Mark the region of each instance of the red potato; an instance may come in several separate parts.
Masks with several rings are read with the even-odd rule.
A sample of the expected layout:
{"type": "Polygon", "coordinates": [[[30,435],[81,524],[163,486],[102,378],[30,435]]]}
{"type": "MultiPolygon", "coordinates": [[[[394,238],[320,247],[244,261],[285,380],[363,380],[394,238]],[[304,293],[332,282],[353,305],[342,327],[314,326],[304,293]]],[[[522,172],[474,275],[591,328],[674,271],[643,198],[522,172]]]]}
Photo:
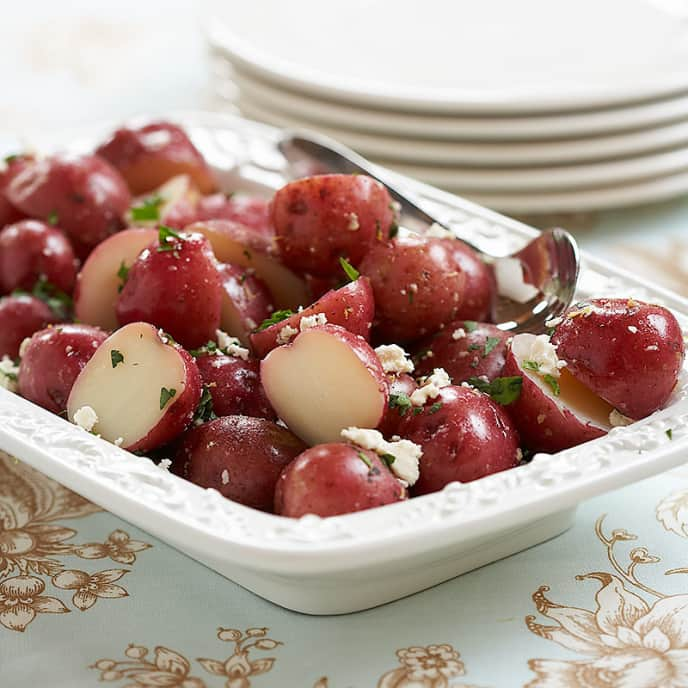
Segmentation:
{"type": "Polygon", "coordinates": [[[454,240],[429,239],[409,234],[384,243],[375,244],[366,255],[359,268],[361,274],[369,277],[373,288],[376,308],[377,330],[384,341],[409,341],[437,331],[456,320],[462,308],[466,284],[466,275],[456,258],[456,252],[450,249],[454,240]]]}
{"type": "Polygon", "coordinates": [[[216,184],[210,168],[184,131],[178,126],[168,122],[155,122],[139,128],[123,127],[114,132],[110,139],[97,148],[96,153],[119,170],[133,194],[138,195],[148,192],[160,186],[173,177],[183,174],[189,175],[201,192],[205,194],[215,190],[216,184]]]}
{"type": "Polygon", "coordinates": [[[387,237],[395,218],[391,199],[385,187],[377,181],[364,175],[329,174],[299,179],[288,184],[277,191],[272,201],[271,216],[284,264],[295,270],[326,277],[339,270],[339,258],[344,257],[357,266],[373,243],[387,237]]]}
{"type": "Polygon", "coordinates": [[[418,387],[417,383],[411,375],[403,373],[401,374],[388,374],[387,377],[389,388],[389,401],[383,418],[379,424],[377,429],[387,438],[399,434],[399,430],[402,420],[410,410],[405,402],[405,397],[410,397],[418,387]]]}
{"type": "Polygon", "coordinates": [[[156,189],[133,200],[132,208],[128,214],[127,219],[131,225],[155,227],[160,224],[180,230],[195,220],[200,194],[196,186],[188,175],[179,175],[172,178],[156,189]]]}
{"type": "Polygon", "coordinates": [[[218,261],[246,268],[253,268],[255,275],[265,283],[270,291],[276,307],[282,309],[295,309],[313,302],[304,280],[282,264],[276,253],[274,236],[262,234],[236,222],[225,220],[215,220],[195,223],[187,227],[185,231],[202,233],[209,240],[218,261]]]}
{"type": "Polygon", "coordinates": [[[305,451],[286,467],[279,478],[275,492],[275,512],[286,517],[298,518],[307,514],[313,514],[324,517],[350,513],[405,500],[407,496],[407,490],[395,477],[376,453],[344,443],[320,444],[305,451]]]}
{"type": "Polygon", "coordinates": [[[197,357],[196,361],[203,383],[207,386],[213,402],[213,410],[217,416],[227,416],[238,415],[264,418],[275,421],[277,417],[266,395],[260,377],[260,362],[252,358],[245,360],[234,356],[210,354],[197,357]]]}
{"type": "Polygon", "coordinates": [[[6,195],[6,190],[11,181],[27,164],[33,157],[25,155],[16,155],[5,159],[4,164],[0,160],[0,229],[6,225],[17,222],[25,217],[25,214],[11,204],[6,195]]]}
{"type": "Polygon", "coordinates": [[[447,246],[451,248],[455,259],[461,270],[467,276],[461,306],[456,319],[482,321],[491,319],[497,296],[497,288],[495,279],[491,268],[483,262],[475,251],[458,239],[451,239],[447,241],[447,246]]]}
{"type": "Polygon", "coordinates": [[[558,348],[559,356],[568,362],[567,369],[575,378],[626,416],[637,420],[647,416],[665,405],[675,387],[684,361],[685,351],[681,327],[672,313],[665,308],[629,299],[595,299],[572,308],[557,327],[552,339],[558,348]]]}
{"type": "Polygon", "coordinates": [[[485,394],[466,387],[449,386],[441,389],[440,395],[427,403],[420,414],[408,413],[400,425],[400,434],[405,438],[421,446],[423,452],[420,461],[420,478],[411,490],[417,495],[435,492],[454,481],[467,482],[517,466],[520,459],[519,436],[509,417],[502,408],[485,394]]]}
{"type": "Polygon", "coordinates": [[[373,294],[369,279],[362,277],[336,290],[329,291],[314,304],[280,322],[252,334],[250,340],[257,356],[261,358],[281,343],[278,338],[285,325],[299,330],[301,319],[318,314],[325,314],[328,323],[343,327],[354,335],[358,335],[369,341],[371,328],[375,310],[373,294]]]}
{"type": "Polygon", "coordinates": [[[237,194],[225,195],[227,194],[219,193],[201,198],[196,209],[196,221],[227,220],[238,223],[267,236],[275,235],[270,218],[269,202],[261,198],[237,194]]]}
{"type": "Polygon", "coordinates": [[[247,269],[227,264],[218,266],[222,284],[221,329],[228,334],[239,339],[243,346],[248,346],[250,341],[250,333],[267,318],[274,310],[270,293],[265,284],[247,269]]]}
{"type": "Polygon", "coordinates": [[[443,367],[455,384],[459,383],[473,377],[487,377],[490,381],[502,375],[506,357],[507,342],[511,335],[491,324],[460,320],[450,324],[443,330],[434,335],[423,340],[415,347],[417,360],[416,371],[417,375],[429,375],[437,367],[443,367]]]}
{"type": "Polygon", "coordinates": [[[58,321],[52,310],[42,301],[32,296],[26,295],[18,295],[0,298],[0,359],[6,355],[13,359],[18,357],[20,347],[23,341],[48,325],[58,321]]]}
{"type": "Polygon", "coordinates": [[[127,280],[117,302],[116,313],[120,324],[142,321],[151,323],[162,329],[187,348],[196,348],[215,338],[220,322],[222,294],[222,283],[209,242],[202,235],[195,233],[164,235],[141,253],[130,268],[127,280]]]}
{"type": "Polygon", "coordinates": [[[507,355],[503,376],[522,376],[522,386],[519,398],[505,408],[514,422],[525,446],[534,451],[553,453],[578,445],[606,434],[611,427],[610,418],[613,408],[580,383],[564,367],[557,381],[560,393],[556,395],[552,385],[547,383],[541,375],[523,365],[525,361],[531,360],[532,345],[535,335],[521,334],[514,337],[507,355]]]}
{"type": "Polygon", "coordinates": [[[49,327],[34,334],[27,344],[23,346],[18,378],[18,390],[20,395],[54,413],[62,413],[66,408],[68,399],[76,379],[101,344],[107,338],[107,334],[98,328],[79,324],[64,324],[49,327]]]}
{"type": "Polygon", "coordinates": [[[78,275],[74,295],[74,310],[75,318],[82,322],[98,326],[106,330],[115,330],[118,326],[116,307],[120,292],[124,285],[127,271],[142,251],[157,240],[158,230],[143,228],[133,228],[124,230],[106,239],[91,252],[78,275]]]}
{"type": "Polygon", "coordinates": [[[341,275],[325,277],[319,277],[307,274],[305,274],[304,277],[307,287],[313,298],[317,300],[330,291],[338,288],[341,283],[341,275]]]}
{"type": "Polygon", "coordinates": [[[61,231],[42,222],[34,220],[25,220],[6,226],[0,233],[0,291],[10,292],[16,289],[31,290],[41,276],[60,290],[68,294],[73,291],[77,270],[78,262],[69,241],[61,231]]]}
{"type": "Polygon", "coordinates": [[[124,216],[130,205],[131,197],[124,181],[117,171],[104,160],[96,156],[54,156],[30,162],[11,182],[6,191],[9,201],[27,215],[47,221],[54,219],[69,236],[78,255],[83,258],[92,247],[124,227],[124,216]]]}
{"type": "Polygon", "coordinates": [[[161,336],[154,325],[139,322],[126,325],[107,338],[84,367],[73,386],[67,405],[69,421],[78,422],[86,409],[93,414],[91,430],[107,440],[132,451],[148,451],[174,440],[190,423],[201,396],[201,377],[193,358],[178,345],[161,336]]]}
{"type": "Polygon", "coordinates": [[[273,349],[261,363],[261,377],[267,397],[278,415],[295,434],[311,445],[339,440],[342,429],[349,427],[376,428],[383,416],[388,402],[387,380],[377,355],[362,337],[354,335],[341,327],[329,324],[302,331],[290,344],[273,349]]]}
{"type": "Polygon", "coordinates": [[[269,512],[273,510],[275,486],[282,471],[293,459],[306,449],[305,445],[289,431],[266,419],[235,415],[217,419],[187,432],[173,462],[173,472],[204,488],[214,488],[227,498],[253,508],[269,512]]]}

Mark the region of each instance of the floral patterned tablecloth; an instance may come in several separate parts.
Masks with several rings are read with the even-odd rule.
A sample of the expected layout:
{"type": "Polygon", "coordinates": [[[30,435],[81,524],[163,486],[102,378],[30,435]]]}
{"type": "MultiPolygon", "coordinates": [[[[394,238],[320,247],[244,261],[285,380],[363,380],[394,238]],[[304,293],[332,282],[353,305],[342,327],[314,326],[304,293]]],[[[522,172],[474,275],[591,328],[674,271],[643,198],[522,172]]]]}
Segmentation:
{"type": "Polygon", "coordinates": [[[116,688],[166,687],[191,688],[286,688],[442,688],[447,686],[557,688],[581,687],[676,688],[688,686],[688,471],[685,467],[582,504],[573,527],[558,538],[400,601],[348,616],[315,617],[289,612],[258,597],[94,505],[13,458],[0,453],[0,685],[4,688],[89,688],[106,683],[116,688]]]}

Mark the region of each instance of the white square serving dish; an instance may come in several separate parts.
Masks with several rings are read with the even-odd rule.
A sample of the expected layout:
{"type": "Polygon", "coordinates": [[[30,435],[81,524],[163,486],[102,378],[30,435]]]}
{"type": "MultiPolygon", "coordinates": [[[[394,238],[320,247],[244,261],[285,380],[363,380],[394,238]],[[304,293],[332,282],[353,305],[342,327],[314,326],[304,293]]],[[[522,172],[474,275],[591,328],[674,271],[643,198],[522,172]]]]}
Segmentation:
{"type": "MultiPolygon", "coordinates": [[[[363,512],[324,519],[313,516],[293,520],[259,512],[228,500],[213,490],[204,490],[91,434],[0,388],[0,448],[257,594],[287,608],[311,614],[338,614],[360,610],[403,597],[555,536],[570,526],[579,501],[682,464],[688,447],[688,377],[685,371],[669,407],[629,427],[613,429],[607,436],[555,455],[536,455],[529,464],[467,484],[453,483],[438,493],[363,512]]],[[[263,192],[281,185],[290,174],[275,146],[281,131],[232,116],[194,113],[167,117],[185,126],[227,189],[263,192]]],[[[496,253],[508,254],[536,234],[536,230],[434,188],[394,175],[396,181],[451,225],[493,240],[496,253]]],[[[675,312],[684,329],[688,321],[688,301],[584,254],[578,297],[605,296],[633,297],[664,304],[675,312]]],[[[61,147],[73,151],[88,150],[113,127],[103,127],[86,137],[61,147]]],[[[56,149],[53,136],[41,149],[56,149]]]]}

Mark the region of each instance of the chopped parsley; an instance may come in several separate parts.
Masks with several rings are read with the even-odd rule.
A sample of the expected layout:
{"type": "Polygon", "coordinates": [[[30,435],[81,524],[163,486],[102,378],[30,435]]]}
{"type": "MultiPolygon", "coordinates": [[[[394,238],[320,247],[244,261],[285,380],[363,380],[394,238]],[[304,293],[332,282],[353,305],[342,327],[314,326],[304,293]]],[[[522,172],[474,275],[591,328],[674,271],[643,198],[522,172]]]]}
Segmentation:
{"type": "Polygon", "coordinates": [[[164,204],[164,199],[158,195],[155,195],[148,198],[144,199],[140,205],[130,207],[132,220],[136,222],[143,221],[156,221],[160,219],[160,207],[164,204]]]}
{"type": "Polygon", "coordinates": [[[550,374],[545,374],[542,379],[549,385],[553,392],[554,396],[559,396],[560,392],[560,387],[559,383],[555,377],[550,374]]]}
{"type": "MultiPolygon", "coordinates": [[[[71,311],[73,305],[72,298],[67,294],[48,281],[43,274],[38,279],[33,288],[31,294],[35,297],[47,304],[57,318],[61,320],[67,320],[71,311]]],[[[24,294],[24,290],[15,290],[14,294],[24,294]]]]}
{"type": "Polygon", "coordinates": [[[124,356],[119,350],[113,349],[111,352],[111,361],[113,370],[117,365],[124,362],[124,356]]]}
{"type": "Polygon", "coordinates": [[[122,261],[118,270],[116,274],[120,281],[118,288],[118,293],[121,293],[127,281],[130,268],[122,261]]]}
{"type": "Polygon", "coordinates": [[[397,394],[390,394],[388,407],[391,409],[398,408],[398,412],[401,417],[405,416],[408,411],[412,406],[410,399],[407,395],[403,393],[397,394]]]}
{"type": "Polygon", "coordinates": [[[409,304],[413,304],[414,300],[414,294],[413,290],[409,289],[407,291],[409,304]]]}
{"type": "Polygon", "coordinates": [[[478,350],[482,348],[481,345],[477,344],[470,344],[467,348],[468,351],[474,351],[478,350]]]}
{"type": "Polygon", "coordinates": [[[390,466],[395,462],[396,458],[393,454],[385,453],[380,455],[380,459],[387,464],[388,467],[392,467],[390,466]]]}
{"type": "Polygon", "coordinates": [[[270,317],[266,319],[256,328],[256,332],[262,331],[273,325],[283,321],[295,314],[292,310],[286,309],[278,310],[272,313],[270,317]]]}
{"type": "Polygon", "coordinates": [[[443,405],[442,402],[435,402],[437,403],[433,403],[429,410],[429,413],[432,414],[436,413],[441,409],[443,405]]]}
{"type": "Polygon", "coordinates": [[[340,257],[339,262],[343,270],[348,278],[350,282],[352,282],[358,279],[360,275],[359,271],[354,268],[344,257],[340,257]]]}
{"type": "Polygon", "coordinates": [[[192,357],[197,358],[204,355],[209,354],[215,354],[219,349],[219,348],[216,342],[210,339],[206,344],[196,349],[190,349],[188,352],[192,357]]]}
{"type": "Polygon", "coordinates": [[[193,422],[195,425],[199,425],[217,418],[213,408],[213,400],[208,387],[204,385],[201,397],[198,405],[194,413],[193,422]]]}
{"type": "Polygon", "coordinates": [[[423,407],[414,407],[413,411],[413,415],[420,415],[422,412],[423,414],[423,407]]]}
{"type": "Polygon", "coordinates": [[[466,320],[465,322],[464,320],[464,328],[467,333],[470,333],[476,330],[479,324],[475,321],[470,320],[466,320]]]}
{"type": "Polygon", "coordinates": [[[522,362],[522,366],[524,369],[531,370],[537,372],[540,370],[540,364],[536,361],[531,360],[527,360],[522,362]]]}
{"type": "Polygon", "coordinates": [[[669,440],[673,440],[673,430],[670,428],[666,430],[665,433],[669,440]]]}
{"type": "Polygon", "coordinates": [[[368,457],[364,452],[360,451],[357,452],[359,458],[364,462],[369,469],[373,468],[372,467],[372,463],[368,457]]]}
{"type": "Polygon", "coordinates": [[[500,343],[501,339],[497,337],[491,337],[487,336],[484,347],[484,351],[483,358],[489,355],[499,343],[500,343]]]}
{"type": "Polygon", "coordinates": [[[252,260],[252,256],[251,252],[247,249],[243,249],[243,254],[247,260],[251,261],[252,260]]]}
{"type": "Polygon", "coordinates": [[[47,223],[52,226],[58,225],[59,219],[58,215],[56,211],[52,211],[48,216],[47,219],[47,223]]]}
{"type": "Polygon", "coordinates": [[[168,389],[162,386],[160,394],[160,409],[162,410],[166,405],[176,394],[176,389],[172,388],[168,389]]]}
{"type": "Polygon", "coordinates": [[[389,239],[393,239],[398,235],[399,229],[399,225],[395,222],[394,222],[390,225],[389,234],[389,239]]]}
{"type": "Polygon", "coordinates": [[[4,157],[4,162],[8,165],[21,158],[24,157],[22,154],[11,154],[4,157]]]}
{"type": "Polygon", "coordinates": [[[518,376],[510,377],[499,377],[490,382],[486,382],[477,377],[469,378],[468,383],[478,390],[487,394],[496,402],[505,406],[515,402],[520,396],[522,385],[522,378],[518,376]]]}
{"type": "Polygon", "coordinates": [[[159,225],[158,236],[158,241],[159,245],[157,248],[157,252],[169,252],[177,250],[179,247],[177,242],[183,241],[182,236],[169,227],[163,225],[159,225]]]}

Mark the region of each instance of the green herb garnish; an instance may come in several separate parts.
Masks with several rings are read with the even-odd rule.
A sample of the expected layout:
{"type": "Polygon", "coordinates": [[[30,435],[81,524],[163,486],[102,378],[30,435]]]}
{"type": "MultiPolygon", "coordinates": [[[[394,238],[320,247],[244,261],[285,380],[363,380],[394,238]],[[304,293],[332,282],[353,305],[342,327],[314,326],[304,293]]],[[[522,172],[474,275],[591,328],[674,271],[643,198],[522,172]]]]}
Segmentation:
{"type": "Polygon", "coordinates": [[[560,392],[560,387],[559,383],[555,377],[550,374],[545,374],[542,379],[549,385],[553,392],[554,396],[559,396],[560,392]]]}
{"type": "Polygon", "coordinates": [[[131,214],[132,220],[136,222],[141,221],[156,221],[160,219],[160,206],[164,203],[164,199],[158,195],[155,195],[148,198],[144,199],[140,205],[131,207],[131,214]]]}
{"type": "Polygon", "coordinates": [[[413,411],[413,415],[420,415],[422,412],[423,414],[423,407],[414,407],[413,411]]]}
{"type": "Polygon", "coordinates": [[[179,248],[177,242],[183,241],[183,237],[171,228],[164,225],[159,225],[158,234],[158,241],[159,245],[157,248],[157,252],[169,252],[177,250],[179,248]],[[170,241],[170,239],[178,240],[176,241],[170,241]]]}
{"type": "Polygon", "coordinates": [[[118,270],[116,274],[119,279],[121,283],[118,287],[118,293],[121,293],[127,281],[130,268],[122,261],[118,270]]]}
{"type": "Polygon", "coordinates": [[[437,403],[433,403],[429,410],[429,413],[432,414],[437,413],[442,407],[442,402],[435,402],[437,403]]]}
{"type": "Polygon", "coordinates": [[[468,383],[476,389],[489,395],[495,401],[501,405],[508,405],[516,401],[520,396],[522,385],[522,378],[519,376],[501,377],[496,378],[490,382],[485,381],[475,377],[469,379],[468,383]]]}
{"type": "Polygon", "coordinates": [[[283,321],[294,315],[294,311],[287,309],[282,310],[278,310],[272,313],[270,317],[266,319],[257,327],[256,332],[262,331],[273,325],[283,321]]]}
{"type": "Polygon", "coordinates": [[[467,348],[468,351],[474,351],[478,350],[482,348],[481,345],[477,344],[470,344],[467,348]]]}
{"type": "Polygon", "coordinates": [[[670,428],[665,431],[665,433],[669,440],[673,440],[673,430],[670,428]]]}
{"type": "MultiPolygon", "coordinates": [[[[73,306],[72,298],[67,294],[48,281],[46,277],[42,275],[38,279],[33,288],[31,294],[35,297],[45,302],[59,320],[67,320],[73,306]]],[[[13,293],[20,294],[26,293],[21,290],[17,290],[13,293]]]]}
{"type": "Polygon", "coordinates": [[[540,364],[536,361],[531,360],[527,360],[522,362],[522,367],[525,369],[531,370],[537,372],[540,370],[540,364]]]}
{"type": "Polygon", "coordinates": [[[222,351],[214,340],[209,340],[206,344],[196,349],[191,349],[187,351],[192,357],[197,358],[209,354],[214,354],[218,351],[222,351]]]}
{"type": "Polygon", "coordinates": [[[390,466],[395,462],[396,458],[394,455],[387,453],[380,455],[380,459],[386,463],[388,467],[392,467],[390,466]]]}
{"type": "Polygon", "coordinates": [[[117,365],[124,362],[124,357],[120,351],[113,349],[111,352],[111,361],[113,370],[117,365]]]}
{"type": "Polygon", "coordinates": [[[390,225],[389,234],[389,239],[393,239],[398,235],[399,229],[399,225],[395,222],[394,222],[390,225]]]}
{"type": "Polygon", "coordinates": [[[3,160],[8,165],[9,165],[13,162],[23,157],[25,157],[21,154],[11,154],[6,156],[5,156],[3,160]]]}
{"type": "Polygon", "coordinates": [[[162,386],[160,394],[160,410],[164,409],[165,405],[176,395],[176,389],[172,388],[168,389],[163,387],[162,386]]]}
{"type": "Polygon", "coordinates": [[[360,274],[344,257],[340,257],[339,262],[342,268],[351,283],[359,278],[360,274]]]}
{"type": "Polygon", "coordinates": [[[54,226],[58,224],[59,219],[58,215],[56,211],[52,211],[48,216],[47,219],[47,223],[52,226],[54,226]]]}
{"type": "Polygon", "coordinates": [[[211,394],[208,387],[204,385],[199,403],[195,411],[193,419],[194,424],[197,425],[213,420],[217,418],[213,408],[213,402],[211,394]]]}
{"type": "Polygon", "coordinates": [[[475,321],[470,320],[466,320],[465,322],[464,320],[464,328],[467,333],[471,333],[477,329],[478,323],[475,321]]]}
{"type": "Polygon", "coordinates": [[[403,393],[397,394],[390,394],[388,407],[391,409],[397,408],[398,412],[401,417],[405,416],[408,411],[412,406],[410,399],[407,395],[403,393]]]}
{"type": "Polygon", "coordinates": [[[484,352],[483,357],[488,356],[500,342],[502,338],[492,337],[487,336],[484,347],[484,352]]]}
{"type": "Polygon", "coordinates": [[[373,468],[372,467],[372,463],[368,457],[362,451],[358,451],[357,453],[359,458],[364,462],[369,469],[373,468]]]}
{"type": "Polygon", "coordinates": [[[244,249],[242,253],[246,258],[248,261],[252,260],[252,256],[251,252],[247,249],[244,249]]]}

